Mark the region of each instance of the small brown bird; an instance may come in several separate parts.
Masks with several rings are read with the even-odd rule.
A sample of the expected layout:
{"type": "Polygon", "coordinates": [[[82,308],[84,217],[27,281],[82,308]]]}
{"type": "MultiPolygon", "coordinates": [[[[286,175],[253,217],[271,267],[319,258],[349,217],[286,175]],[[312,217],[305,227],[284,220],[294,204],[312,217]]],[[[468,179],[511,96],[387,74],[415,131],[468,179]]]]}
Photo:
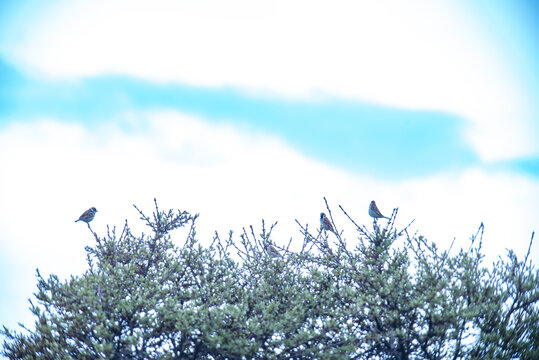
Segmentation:
{"type": "Polygon", "coordinates": [[[91,222],[94,218],[97,211],[95,207],[92,207],[84,212],[79,218],[79,219],[74,222],[82,221],[86,223],[87,223],[91,222]]]}
{"type": "Polygon", "coordinates": [[[374,219],[383,218],[390,219],[382,214],[378,208],[374,200],[370,203],[368,212],[370,216],[374,218],[374,219]]]}
{"type": "Polygon", "coordinates": [[[269,244],[268,244],[266,248],[266,250],[269,254],[270,256],[274,257],[279,256],[277,257],[282,257],[282,256],[278,250],[273,245],[269,244]]]}
{"type": "Polygon", "coordinates": [[[336,234],[336,233],[330,221],[325,214],[325,213],[322,212],[320,215],[320,224],[322,229],[324,230],[328,230],[336,234]]]}

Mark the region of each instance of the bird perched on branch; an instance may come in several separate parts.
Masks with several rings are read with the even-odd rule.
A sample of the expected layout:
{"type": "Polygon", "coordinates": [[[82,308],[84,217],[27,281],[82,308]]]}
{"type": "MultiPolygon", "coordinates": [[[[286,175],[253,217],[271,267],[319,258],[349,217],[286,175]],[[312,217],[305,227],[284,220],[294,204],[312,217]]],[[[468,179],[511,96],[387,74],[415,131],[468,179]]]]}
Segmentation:
{"type": "Polygon", "coordinates": [[[374,219],[383,218],[389,219],[390,218],[383,215],[382,214],[378,208],[374,200],[370,203],[368,212],[370,216],[374,218],[374,219]]]}
{"type": "Polygon", "coordinates": [[[322,212],[320,215],[320,224],[322,229],[330,231],[336,234],[336,233],[328,217],[322,212]]]}
{"type": "Polygon", "coordinates": [[[282,256],[278,250],[273,245],[269,244],[266,246],[266,250],[270,256],[274,257],[279,256],[277,257],[282,257],[282,256]]]}
{"type": "Polygon", "coordinates": [[[79,218],[79,219],[74,222],[82,221],[88,224],[90,222],[93,220],[97,211],[95,207],[92,207],[84,212],[79,218]]]}

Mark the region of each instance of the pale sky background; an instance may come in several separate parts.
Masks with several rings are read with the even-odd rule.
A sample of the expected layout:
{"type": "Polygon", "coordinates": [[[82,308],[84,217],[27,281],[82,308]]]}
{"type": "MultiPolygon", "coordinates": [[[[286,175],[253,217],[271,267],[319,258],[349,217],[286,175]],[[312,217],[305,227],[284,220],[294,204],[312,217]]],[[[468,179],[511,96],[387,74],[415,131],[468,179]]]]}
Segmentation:
{"type": "MultiPolygon", "coordinates": [[[[104,236],[107,224],[121,227],[126,218],[137,231],[142,231],[133,203],[150,214],[155,196],[162,208],[176,208],[200,214],[197,238],[208,244],[215,230],[224,235],[231,229],[238,235],[242,227],[278,221],[274,239],[280,245],[302,241],[294,218],[316,229],[326,196],[337,224],[351,243],[357,235],[338,208],[341,204],[359,223],[372,224],[366,209],[373,198],[386,215],[399,206],[398,227],[415,220],[413,228],[444,249],[456,238],[454,251],[469,246],[469,237],[485,222],[484,246],[488,264],[511,248],[523,257],[533,230],[539,230],[539,13],[534,1],[200,1],[1,1],[0,15],[0,324],[14,329],[18,321],[32,323],[27,300],[36,290],[35,269],[64,278],[86,270],[84,246],[94,243],[86,225],[73,222],[90,206],[98,209],[92,228],[104,236]]],[[[533,244],[532,261],[539,260],[539,244],[533,244]]]]}

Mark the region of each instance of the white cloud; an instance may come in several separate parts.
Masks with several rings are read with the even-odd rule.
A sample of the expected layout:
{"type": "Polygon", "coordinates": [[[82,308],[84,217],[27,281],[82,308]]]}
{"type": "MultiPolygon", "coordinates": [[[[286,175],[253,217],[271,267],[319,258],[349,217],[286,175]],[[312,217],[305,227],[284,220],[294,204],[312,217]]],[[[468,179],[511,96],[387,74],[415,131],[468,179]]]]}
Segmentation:
{"type": "MultiPolygon", "coordinates": [[[[274,240],[284,246],[292,235],[296,246],[301,240],[294,218],[318,228],[318,215],[324,208],[323,196],[327,196],[338,226],[343,228],[347,237],[352,240],[356,234],[337,208],[340,203],[359,223],[371,224],[366,209],[370,200],[375,198],[384,214],[390,213],[392,207],[400,206],[399,226],[403,226],[415,218],[415,228],[444,249],[457,236],[457,246],[467,246],[469,237],[483,220],[486,226],[484,247],[490,259],[504,252],[505,247],[514,248],[523,256],[532,230],[537,230],[539,182],[509,173],[489,173],[476,169],[402,181],[382,181],[329,166],[304,156],[280,140],[248,130],[211,124],[201,119],[169,111],[154,111],[129,116],[131,130],[123,131],[116,121],[88,127],[44,119],[9,125],[0,131],[0,236],[2,255],[12,260],[17,281],[2,286],[18,285],[18,289],[2,289],[3,294],[18,291],[18,302],[5,298],[17,306],[2,314],[13,327],[27,307],[23,300],[34,290],[33,270],[38,266],[44,275],[55,273],[61,276],[81,272],[85,267],[84,246],[94,242],[85,226],[73,221],[89,206],[99,209],[92,227],[101,234],[105,233],[107,224],[121,226],[127,217],[136,230],[142,231],[133,202],[146,212],[151,212],[153,196],[157,198],[161,208],[178,208],[201,213],[198,234],[203,243],[209,242],[215,229],[224,235],[231,229],[238,234],[242,226],[254,225],[257,230],[263,217],[268,222],[279,221],[274,240]]],[[[536,244],[533,259],[539,258],[539,248],[536,244]]]]}
{"type": "Polygon", "coordinates": [[[459,114],[471,123],[465,136],[481,157],[488,161],[503,160],[537,153],[539,149],[534,115],[535,104],[525,95],[516,70],[507,62],[498,38],[462,7],[453,2],[419,0],[412,2],[388,1],[333,1],[329,2],[311,1],[286,2],[272,1],[183,1],[161,0],[149,3],[144,1],[97,1],[66,1],[50,8],[8,46],[8,56],[48,76],[77,78],[107,73],[120,73],[161,82],[175,82],[208,87],[232,86],[248,91],[265,92],[279,96],[303,97],[334,96],[404,107],[440,110],[459,114]]]}

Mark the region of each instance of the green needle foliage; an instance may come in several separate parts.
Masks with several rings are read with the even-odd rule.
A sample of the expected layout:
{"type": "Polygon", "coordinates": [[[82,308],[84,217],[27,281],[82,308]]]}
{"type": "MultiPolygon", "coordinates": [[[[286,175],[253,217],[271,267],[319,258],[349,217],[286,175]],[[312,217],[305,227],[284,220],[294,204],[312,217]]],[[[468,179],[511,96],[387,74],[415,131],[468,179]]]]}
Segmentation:
{"type": "Polygon", "coordinates": [[[120,235],[114,229],[102,238],[95,234],[95,246],[86,248],[88,268],[82,275],[63,281],[54,275],[44,279],[37,271],[37,304],[31,303],[31,310],[35,316],[35,327],[15,332],[4,327],[1,332],[5,338],[1,353],[9,359],[479,359],[539,359],[539,274],[527,257],[521,262],[512,251],[490,267],[484,266],[481,252],[482,226],[472,239],[470,248],[451,255],[451,249],[442,251],[422,237],[393,228],[397,210],[383,228],[375,224],[373,232],[355,223],[359,235],[350,244],[339,234],[312,231],[298,223],[304,238],[299,252],[277,247],[270,237],[275,223],[268,230],[263,221],[260,235],[251,227],[234,240],[232,232],[225,240],[216,234],[210,246],[202,246],[196,238],[196,217],[186,212],[158,210],[157,205],[151,218],[138,210],[151,233],[135,236],[126,223],[120,235]],[[175,228],[189,228],[187,238],[179,244],[172,239],[175,228]]]}

